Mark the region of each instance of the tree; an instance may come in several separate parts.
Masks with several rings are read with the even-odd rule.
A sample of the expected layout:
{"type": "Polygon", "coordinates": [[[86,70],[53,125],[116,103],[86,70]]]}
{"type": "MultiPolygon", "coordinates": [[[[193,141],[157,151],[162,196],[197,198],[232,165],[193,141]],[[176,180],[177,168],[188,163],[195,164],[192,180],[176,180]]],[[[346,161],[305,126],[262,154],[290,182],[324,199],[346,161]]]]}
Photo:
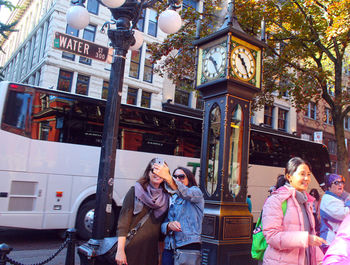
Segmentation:
{"type": "MultiPolygon", "coordinates": [[[[14,28],[17,23],[17,21],[9,24],[7,24],[0,22],[0,33],[2,37],[6,39],[8,38],[7,35],[10,31],[11,32],[17,31],[14,28]]],[[[12,11],[15,7],[10,1],[4,0],[0,0],[0,9],[4,7],[9,9],[12,11]]],[[[2,73],[3,67],[0,67],[0,81],[3,80],[4,77],[2,73]]],[[[0,47],[0,51],[4,53],[4,52],[1,46],[0,47]]]]}
{"type": "MultiPolygon", "coordinates": [[[[288,92],[292,103],[300,110],[304,109],[310,101],[317,101],[322,98],[329,106],[331,111],[337,143],[337,153],[338,173],[348,178],[348,165],[349,161],[348,154],[345,144],[344,127],[344,120],[350,112],[350,87],[346,85],[344,71],[345,67],[349,68],[350,13],[350,0],[331,1],[327,0],[235,0],[236,13],[238,21],[245,32],[254,36],[260,36],[260,22],[264,19],[266,24],[267,48],[264,55],[263,86],[262,93],[257,96],[255,106],[259,107],[273,100],[273,92],[288,92]]],[[[179,50],[186,49],[185,45],[191,47],[190,53],[186,56],[190,58],[187,62],[180,52],[166,59],[166,64],[173,66],[169,68],[158,66],[157,71],[168,75],[176,84],[181,75],[173,73],[182,71],[182,66],[176,62],[180,62],[184,64],[192,64],[196,53],[190,44],[194,37],[194,30],[184,33],[185,26],[178,34],[168,36],[164,43],[158,45],[159,54],[163,51],[162,55],[175,54],[172,49],[179,50]]],[[[194,67],[185,69],[187,77],[194,78],[194,67]]],[[[196,20],[200,14],[205,17],[205,12],[213,12],[215,8],[192,17],[196,20]]],[[[191,17],[185,17],[186,23],[190,23],[191,17]]],[[[157,55],[153,57],[158,62],[161,57],[157,55]]],[[[209,4],[216,4],[210,1],[203,1],[209,4]]],[[[350,190],[350,180],[346,188],[350,190]]]]}

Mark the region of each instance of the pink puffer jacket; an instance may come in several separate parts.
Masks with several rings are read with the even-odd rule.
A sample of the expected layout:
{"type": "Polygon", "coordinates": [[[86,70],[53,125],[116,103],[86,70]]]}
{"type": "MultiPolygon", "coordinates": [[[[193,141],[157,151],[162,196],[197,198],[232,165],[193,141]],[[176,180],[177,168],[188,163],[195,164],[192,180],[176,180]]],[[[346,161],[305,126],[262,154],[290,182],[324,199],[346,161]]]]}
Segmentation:
{"type": "Polygon", "coordinates": [[[347,215],[347,216],[343,221],[337,232],[337,234],[333,242],[332,242],[325,255],[323,262],[324,265],[349,265],[350,263],[350,215],[347,215]]]}
{"type": "MultiPolygon", "coordinates": [[[[264,234],[269,247],[265,251],[263,263],[265,265],[305,265],[305,250],[308,246],[308,232],[304,231],[304,226],[303,215],[300,206],[295,197],[295,188],[284,186],[273,192],[271,196],[267,198],[263,208],[262,222],[264,234]],[[287,209],[284,217],[283,215],[282,202],[287,200],[287,209]]],[[[323,254],[319,247],[311,247],[311,265],[316,265],[323,260],[323,254]]],[[[314,198],[307,193],[308,198],[306,210],[309,218],[313,233],[315,235],[315,224],[312,212],[312,205],[314,198]]]]}

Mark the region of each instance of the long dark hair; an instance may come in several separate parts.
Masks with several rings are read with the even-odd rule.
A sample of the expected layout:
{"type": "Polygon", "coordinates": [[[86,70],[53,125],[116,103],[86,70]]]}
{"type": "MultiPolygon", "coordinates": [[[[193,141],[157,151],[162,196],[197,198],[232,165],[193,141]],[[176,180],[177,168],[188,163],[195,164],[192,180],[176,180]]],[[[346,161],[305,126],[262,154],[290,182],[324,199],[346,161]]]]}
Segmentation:
{"type": "Polygon", "coordinates": [[[311,172],[311,165],[306,161],[299,157],[293,157],[288,161],[286,165],[285,170],[284,181],[283,179],[280,183],[281,186],[285,184],[285,183],[289,183],[288,178],[287,180],[287,175],[293,175],[297,170],[300,165],[304,164],[308,166],[311,172]]]}
{"type": "Polygon", "coordinates": [[[320,200],[320,196],[318,190],[314,188],[312,190],[311,188],[310,195],[313,196],[318,202],[320,200]]]}
{"type": "MultiPolygon", "coordinates": [[[[146,190],[148,185],[149,185],[150,181],[149,173],[152,171],[154,165],[157,158],[153,158],[148,164],[142,176],[137,182],[139,182],[143,188],[145,190],[146,190]]],[[[166,191],[164,185],[164,180],[160,185],[164,190],[165,191],[166,191]]],[[[163,163],[167,164],[166,162],[163,163]]]]}
{"type": "Polygon", "coordinates": [[[194,174],[188,169],[184,167],[177,167],[173,172],[173,176],[175,172],[175,171],[179,169],[183,171],[187,177],[189,181],[188,187],[197,186],[197,184],[194,174]]]}

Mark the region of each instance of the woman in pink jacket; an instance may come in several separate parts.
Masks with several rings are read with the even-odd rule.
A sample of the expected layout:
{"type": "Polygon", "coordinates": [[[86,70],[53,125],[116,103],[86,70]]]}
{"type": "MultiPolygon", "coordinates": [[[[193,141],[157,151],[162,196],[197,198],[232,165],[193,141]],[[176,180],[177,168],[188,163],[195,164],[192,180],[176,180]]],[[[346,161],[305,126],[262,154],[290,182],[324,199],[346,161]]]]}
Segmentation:
{"type": "Polygon", "coordinates": [[[350,215],[347,215],[347,216],[343,221],[337,232],[337,234],[334,240],[333,241],[325,254],[322,265],[349,265],[350,263],[350,215]]]}
{"type": "Polygon", "coordinates": [[[268,246],[264,254],[263,265],[318,265],[322,260],[323,254],[319,247],[325,241],[316,235],[315,228],[315,222],[312,211],[313,201],[315,199],[306,192],[311,179],[310,165],[305,161],[298,157],[294,157],[288,161],[285,171],[285,184],[272,193],[267,199],[263,207],[262,222],[263,230],[268,246]],[[282,202],[287,200],[287,208],[284,216],[282,209],[282,202]]]}

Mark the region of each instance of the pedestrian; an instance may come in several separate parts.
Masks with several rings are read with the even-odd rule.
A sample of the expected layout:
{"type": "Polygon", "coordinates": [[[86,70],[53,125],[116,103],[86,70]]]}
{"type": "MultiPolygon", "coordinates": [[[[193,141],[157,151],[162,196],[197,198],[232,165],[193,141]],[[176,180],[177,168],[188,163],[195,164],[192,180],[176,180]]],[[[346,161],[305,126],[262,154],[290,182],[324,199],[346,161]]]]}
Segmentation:
{"type": "Polygon", "coordinates": [[[314,197],[315,199],[313,203],[313,213],[315,221],[315,226],[317,235],[319,235],[320,231],[320,205],[321,199],[318,190],[314,188],[315,189],[311,189],[310,194],[310,195],[314,197]]]}
{"type": "Polygon", "coordinates": [[[166,165],[162,167],[156,166],[155,172],[164,179],[171,189],[168,190],[171,195],[169,210],[166,220],[162,223],[161,230],[166,237],[162,257],[162,265],[184,264],[189,265],[199,265],[201,261],[201,239],[202,225],[204,210],[204,198],[202,193],[196,182],[195,177],[191,171],[184,167],[179,167],[175,169],[172,176],[168,173],[169,171],[166,165]]]}
{"type": "Polygon", "coordinates": [[[337,232],[337,234],[334,240],[333,241],[325,254],[322,265],[349,265],[350,263],[350,215],[347,215],[341,224],[337,232]]]}
{"type": "Polygon", "coordinates": [[[290,264],[299,265],[315,265],[323,259],[323,253],[318,247],[325,241],[316,235],[314,219],[312,213],[312,202],[315,199],[306,192],[311,179],[311,169],[310,164],[298,157],[294,157],[288,161],[285,170],[284,181],[284,185],[280,187],[269,196],[266,201],[263,208],[262,221],[263,232],[268,245],[263,257],[263,264],[274,265],[290,264]],[[284,215],[282,208],[282,203],[287,200],[287,208],[284,215]]]}
{"type": "Polygon", "coordinates": [[[251,195],[247,195],[246,203],[248,204],[248,209],[250,213],[252,212],[252,208],[251,195]]]}
{"type": "Polygon", "coordinates": [[[158,251],[158,242],[161,235],[160,231],[160,227],[167,214],[169,202],[169,195],[166,191],[164,185],[163,178],[154,173],[154,166],[156,163],[165,163],[164,160],[153,158],[148,164],[142,177],[137,181],[135,185],[130,188],[124,199],[118,222],[118,246],[115,259],[118,265],[126,264],[129,265],[158,265],[159,256],[158,251]],[[140,223],[143,217],[149,213],[149,217],[126,246],[126,237],[130,230],[140,223]]]}
{"type": "Polygon", "coordinates": [[[344,219],[350,212],[350,201],[345,202],[344,198],[341,197],[343,193],[345,183],[344,178],[340,175],[335,174],[331,174],[326,176],[326,180],[325,182],[327,189],[325,193],[322,197],[320,207],[321,224],[320,231],[320,236],[327,241],[327,244],[322,245],[322,249],[325,253],[330,243],[331,244],[335,237],[338,229],[341,223],[344,219]]]}

